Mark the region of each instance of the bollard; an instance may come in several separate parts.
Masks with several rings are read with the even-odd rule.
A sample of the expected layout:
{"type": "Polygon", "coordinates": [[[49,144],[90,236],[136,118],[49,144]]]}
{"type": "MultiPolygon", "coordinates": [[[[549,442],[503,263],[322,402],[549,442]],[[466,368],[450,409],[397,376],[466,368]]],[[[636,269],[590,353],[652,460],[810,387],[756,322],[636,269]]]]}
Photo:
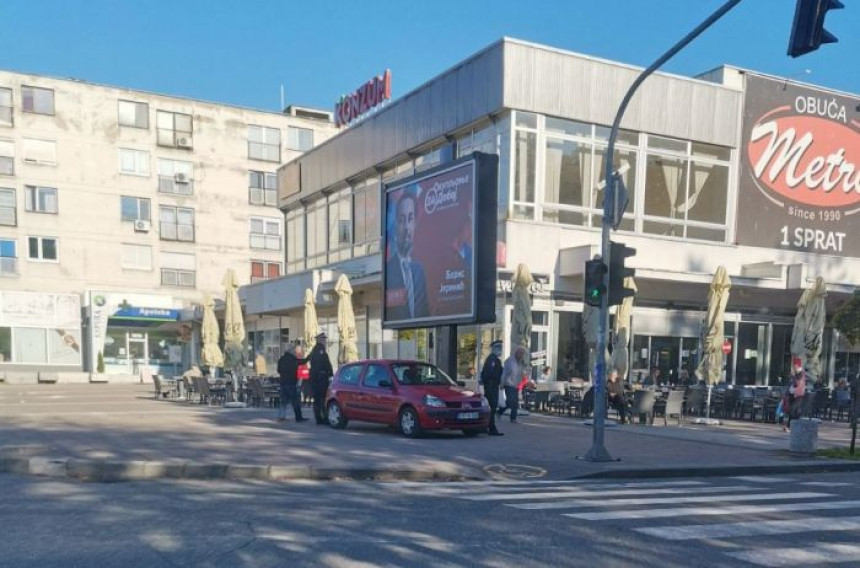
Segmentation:
{"type": "Polygon", "coordinates": [[[790,444],[789,448],[791,452],[801,454],[815,454],[817,450],[818,431],[820,420],[813,418],[799,418],[791,421],[790,438],[790,444]]]}

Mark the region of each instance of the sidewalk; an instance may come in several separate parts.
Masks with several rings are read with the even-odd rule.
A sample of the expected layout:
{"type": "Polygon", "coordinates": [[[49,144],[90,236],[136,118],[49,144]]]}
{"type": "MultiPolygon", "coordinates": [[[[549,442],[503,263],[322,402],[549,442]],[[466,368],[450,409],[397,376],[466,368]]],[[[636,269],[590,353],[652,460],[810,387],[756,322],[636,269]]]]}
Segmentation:
{"type": "MultiPolygon", "coordinates": [[[[153,398],[150,385],[0,385],[0,470],[107,480],[131,478],[191,477],[308,478],[312,479],[357,478],[442,479],[500,477],[516,478],[533,477],[564,478],[588,476],[677,475],[737,475],[805,468],[841,467],[844,462],[796,457],[787,453],[788,435],[775,425],[734,423],[719,427],[685,425],[609,427],[606,432],[606,447],[620,461],[596,464],[579,459],[591,447],[591,429],[577,419],[531,414],[513,425],[505,418],[499,424],[507,436],[466,438],[458,432],[435,434],[414,441],[382,426],[353,423],[343,432],[310,422],[280,424],[274,421],[274,409],[228,409],[153,398]]],[[[823,423],[819,447],[846,446],[850,431],[845,424],[823,423]]]]}

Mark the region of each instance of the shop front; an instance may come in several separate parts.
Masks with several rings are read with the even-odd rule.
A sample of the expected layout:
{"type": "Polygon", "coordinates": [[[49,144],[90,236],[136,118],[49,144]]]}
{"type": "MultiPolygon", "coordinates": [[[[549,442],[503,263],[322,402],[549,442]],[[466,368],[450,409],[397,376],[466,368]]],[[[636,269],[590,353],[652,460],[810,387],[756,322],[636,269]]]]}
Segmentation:
{"type": "Polygon", "coordinates": [[[82,366],[81,305],[80,296],[73,294],[48,294],[11,291],[1,291],[0,296],[0,370],[17,371],[80,371],[82,366]]]}
{"type": "Polygon", "coordinates": [[[168,296],[97,291],[90,291],[87,295],[88,303],[86,307],[89,320],[90,372],[114,375],[128,375],[141,376],[149,374],[178,375],[194,361],[193,310],[184,313],[182,301],[168,296]]]}

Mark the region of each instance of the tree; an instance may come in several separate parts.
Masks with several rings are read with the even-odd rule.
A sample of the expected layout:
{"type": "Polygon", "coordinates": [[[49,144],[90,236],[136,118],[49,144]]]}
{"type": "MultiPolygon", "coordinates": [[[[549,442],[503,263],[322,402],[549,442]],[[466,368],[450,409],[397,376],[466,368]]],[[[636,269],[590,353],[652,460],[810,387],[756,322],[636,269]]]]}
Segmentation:
{"type": "Polygon", "coordinates": [[[833,324],[836,330],[847,339],[848,343],[852,345],[860,344],[860,289],[856,289],[851,299],[844,303],[835,313],[833,319],[833,324]]]}
{"type": "Polygon", "coordinates": [[[101,374],[105,372],[105,366],[104,359],[103,355],[101,351],[98,352],[97,363],[97,373],[101,374]]]}

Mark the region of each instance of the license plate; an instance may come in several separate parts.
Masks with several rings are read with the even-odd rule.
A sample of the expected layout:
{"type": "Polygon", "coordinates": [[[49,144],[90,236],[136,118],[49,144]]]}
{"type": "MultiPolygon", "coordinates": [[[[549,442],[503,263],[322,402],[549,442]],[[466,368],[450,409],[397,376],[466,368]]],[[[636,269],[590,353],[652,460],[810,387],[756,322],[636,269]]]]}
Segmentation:
{"type": "Polygon", "coordinates": [[[479,412],[463,412],[457,414],[457,420],[474,420],[479,418],[479,412]]]}

